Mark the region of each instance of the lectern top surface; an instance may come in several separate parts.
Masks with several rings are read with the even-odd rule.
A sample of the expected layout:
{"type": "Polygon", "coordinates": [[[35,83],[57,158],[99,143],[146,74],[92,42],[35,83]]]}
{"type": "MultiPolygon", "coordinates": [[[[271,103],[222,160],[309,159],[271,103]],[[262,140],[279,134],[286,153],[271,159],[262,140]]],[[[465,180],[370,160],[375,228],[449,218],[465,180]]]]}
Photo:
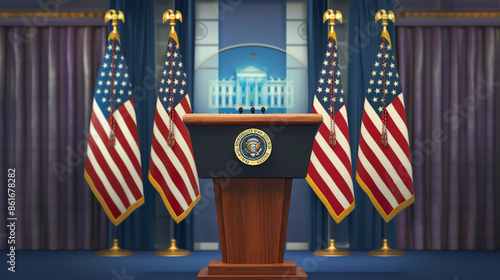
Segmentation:
{"type": "Polygon", "coordinates": [[[185,114],[182,121],[187,125],[200,126],[249,126],[256,125],[267,126],[271,125],[278,126],[316,126],[322,122],[322,115],[318,114],[185,114]]]}

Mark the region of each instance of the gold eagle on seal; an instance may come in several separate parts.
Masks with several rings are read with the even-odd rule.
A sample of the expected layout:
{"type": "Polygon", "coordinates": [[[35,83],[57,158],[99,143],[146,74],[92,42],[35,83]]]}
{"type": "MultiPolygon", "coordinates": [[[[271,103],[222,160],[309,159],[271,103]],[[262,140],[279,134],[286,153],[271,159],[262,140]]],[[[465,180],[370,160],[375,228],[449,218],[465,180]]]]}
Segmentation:
{"type": "Polygon", "coordinates": [[[260,146],[261,144],[259,140],[254,138],[251,138],[245,142],[247,147],[249,151],[251,156],[254,157],[260,153],[262,149],[260,149],[260,146]]]}

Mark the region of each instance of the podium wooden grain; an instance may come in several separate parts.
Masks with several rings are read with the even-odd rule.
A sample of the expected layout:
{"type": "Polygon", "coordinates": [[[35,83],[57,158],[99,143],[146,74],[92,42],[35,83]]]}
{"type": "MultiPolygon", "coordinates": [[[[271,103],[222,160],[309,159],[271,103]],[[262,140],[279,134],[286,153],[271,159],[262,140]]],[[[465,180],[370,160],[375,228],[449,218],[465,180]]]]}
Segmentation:
{"type": "Polygon", "coordinates": [[[213,179],[221,252],[222,259],[215,259],[197,275],[197,279],[226,279],[289,279],[306,280],[307,276],[302,268],[298,268],[292,259],[284,259],[292,183],[293,178],[301,178],[305,177],[315,134],[322,121],[321,114],[248,115],[217,115],[195,114],[184,116],[183,120],[190,130],[195,156],[198,164],[198,158],[209,159],[220,157],[223,161],[214,161],[211,166],[205,159],[202,173],[213,179]],[[234,141],[236,134],[249,127],[264,129],[283,127],[274,131],[273,152],[274,162],[283,162],[280,170],[275,171],[281,176],[273,176],[276,165],[267,163],[257,167],[242,167],[242,172],[236,176],[218,177],[209,174],[221,174],[217,172],[207,172],[213,169],[217,171],[223,168],[226,160],[235,160],[234,152],[231,148],[230,141],[234,141]],[[289,145],[291,150],[295,144],[303,149],[289,151],[294,155],[288,154],[288,149],[282,149],[283,145],[289,145]],[[216,133],[219,138],[210,137],[210,133],[216,133]],[[296,168],[295,163],[300,163],[301,168],[296,168]],[[220,150],[215,152],[211,147],[215,147],[220,150]]]}
{"type": "Polygon", "coordinates": [[[214,188],[221,248],[222,262],[230,264],[268,264],[283,263],[291,192],[292,179],[276,178],[223,178],[214,180],[214,188]]]}

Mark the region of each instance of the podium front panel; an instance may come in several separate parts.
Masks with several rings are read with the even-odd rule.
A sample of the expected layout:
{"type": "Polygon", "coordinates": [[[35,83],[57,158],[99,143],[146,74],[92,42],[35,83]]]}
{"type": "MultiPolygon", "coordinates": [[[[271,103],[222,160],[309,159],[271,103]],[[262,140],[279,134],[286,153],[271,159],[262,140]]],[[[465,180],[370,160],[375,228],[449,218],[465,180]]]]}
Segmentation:
{"type": "Polygon", "coordinates": [[[310,157],[314,138],[319,126],[200,126],[192,125],[188,127],[191,137],[199,177],[204,178],[221,178],[225,177],[256,178],[266,177],[293,178],[302,178],[306,177],[310,157]],[[260,165],[248,165],[240,161],[236,156],[234,147],[236,139],[240,133],[251,128],[255,128],[263,131],[270,137],[272,144],[272,150],[268,159],[260,165]]]}

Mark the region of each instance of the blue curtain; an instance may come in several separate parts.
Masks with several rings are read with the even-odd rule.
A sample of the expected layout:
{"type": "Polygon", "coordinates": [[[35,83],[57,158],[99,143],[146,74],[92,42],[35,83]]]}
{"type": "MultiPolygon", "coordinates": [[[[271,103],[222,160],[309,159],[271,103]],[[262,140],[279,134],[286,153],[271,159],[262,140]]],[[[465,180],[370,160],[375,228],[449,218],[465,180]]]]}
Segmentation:
{"type": "MultiPolygon", "coordinates": [[[[138,1],[134,0],[109,0],[110,9],[120,10],[124,13],[125,23],[118,26],[123,52],[129,68],[129,73],[133,87],[141,156],[145,203],[131,214],[128,218],[117,227],[117,236],[123,248],[135,250],[142,249],[155,249],[155,191],[148,179],[148,175],[153,124],[154,120],[156,95],[155,94],[155,66],[154,55],[155,51],[154,24],[154,4],[153,0],[138,1]]],[[[113,235],[113,225],[110,223],[110,240],[113,235]]]]}
{"type": "MultiPolygon", "coordinates": [[[[183,19],[183,23],[176,26],[179,39],[180,49],[183,57],[187,79],[188,90],[191,100],[192,105],[194,97],[193,92],[194,64],[194,53],[195,31],[195,5],[194,0],[175,0],[175,9],[181,12],[183,19]]],[[[189,214],[183,221],[176,225],[175,230],[175,235],[177,239],[178,247],[191,251],[193,250],[194,241],[193,238],[193,214],[189,214]]]]}
{"type": "MultiPolygon", "coordinates": [[[[327,10],[327,6],[328,0],[309,0],[307,4],[307,13],[308,17],[307,30],[307,41],[308,47],[307,52],[308,60],[309,102],[308,107],[310,113],[312,110],[312,103],[314,96],[315,88],[315,83],[314,82],[318,76],[321,66],[324,46],[327,44],[327,38],[328,26],[322,22],[323,13],[327,10]]],[[[311,209],[312,217],[310,248],[313,250],[323,249],[327,244],[328,235],[327,220],[329,218],[329,214],[321,201],[314,192],[311,192],[311,209]]]]}
{"type": "MultiPolygon", "coordinates": [[[[355,175],[357,162],[359,139],[364,100],[364,92],[368,85],[370,71],[377,52],[380,40],[381,24],[374,22],[375,13],[381,9],[394,11],[394,1],[386,0],[357,0],[350,1],[349,12],[349,20],[348,81],[347,108],[353,170],[355,175]]],[[[348,216],[349,222],[349,240],[351,249],[372,249],[380,247],[383,236],[383,220],[372,204],[369,198],[354,179],[354,186],[356,209],[348,216]]],[[[395,248],[397,243],[396,236],[396,219],[392,219],[387,225],[387,234],[391,247],[395,248]]],[[[388,29],[394,49],[396,45],[394,24],[390,22],[388,29]]]]}

